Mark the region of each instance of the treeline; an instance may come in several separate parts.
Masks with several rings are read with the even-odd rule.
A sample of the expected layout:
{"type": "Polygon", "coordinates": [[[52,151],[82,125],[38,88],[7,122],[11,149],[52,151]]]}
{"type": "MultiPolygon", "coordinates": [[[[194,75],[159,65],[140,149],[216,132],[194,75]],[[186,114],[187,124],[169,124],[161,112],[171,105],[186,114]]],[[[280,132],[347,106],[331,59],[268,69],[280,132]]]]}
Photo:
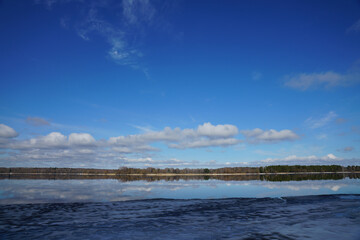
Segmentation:
{"type": "Polygon", "coordinates": [[[227,174],[250,173],[281,173],[312,172],[353,172],[360,171],[360,166],[349,166],[345,167],[338,165],[310,165],[308,166],[304,165],[273,165],[275,166],[257,167],[230,167],[213,169],[203,168],[193,169],[187,168],[183,169],[175,168],[166,168],[162,169],[149,167],[145,169],[135,168],[122,167],[118,169],[118,174],[227,174]]]}
{"type": "Polygon", "coordinates": [[[275,165],[277,166],[255,167],[230,167],[213,169],[203,168],[192,169],[188,168],[181,169],[177,168],[153,168],[149,167],[144,169],[136,168],[122,167],[118,169],[97,169],[75,168],[0,168],[0,174],[50,174],[81,175],[121,175],[136,174],[140,175],[153,174],[215,174],[239,174],[244,173],[254,174],[265,173],[263,174],[272,173],[295,173],[324,172],[360,172],[360,166],[348,166],[346,167],[338,165],[311,165],[307,166],[301,165],[275,165]]]}
{"type": "Polygon", "coordinates": [[[258,174],[254,175],[169,175],[171,176],[163,175],[118,175],[85,175],[53,174],[0,174],[0,179],[25,180],[23,179],[40,180],[84,180],[107,179],[113,179],[121,182],[142,181],[150,182],[161,181],[172,181],[209,180],[232,181],[251,181],[256,180],[276,182],[287,181],[323,180],[336,180],[348,178],[353,179],[360,179],[360,173],[323,173],[321,174],[274,174],[262,175],[258,174]]]}
{"type": "Polygon", "coordinates": [[[301,165],[274,165],[276,166],[272,166],[260,167],[259,170],[260,173],[283,173],[290,172],[288,173],[305,172],[351,172],[360,171],[360,166],[348,166],[346,167],[338,165],[311,165],[307,166],[301,165]]]}
{"type": "Polygon", "coordinates": [[[135,168],[122,167],[118,169],[118,173],[121,174],[223,174],[244,173],[259,173],[259,168],[257,167],[231,167],[214,169],[202,168],[193,169],[187,168],[182,169],[176,168],[166,168],[162,169],[158,168],[153,168],[149,167],[145,169],[135,168]]]}
{"type": "Polygon", "coordinates": [[[102,174],[106,175],[117,174],[118,169],[96,169],[76,168],[0,168],[0,173],[4,174],[58,174],[67,174],[71,175],[82,174],[102,174]]]}

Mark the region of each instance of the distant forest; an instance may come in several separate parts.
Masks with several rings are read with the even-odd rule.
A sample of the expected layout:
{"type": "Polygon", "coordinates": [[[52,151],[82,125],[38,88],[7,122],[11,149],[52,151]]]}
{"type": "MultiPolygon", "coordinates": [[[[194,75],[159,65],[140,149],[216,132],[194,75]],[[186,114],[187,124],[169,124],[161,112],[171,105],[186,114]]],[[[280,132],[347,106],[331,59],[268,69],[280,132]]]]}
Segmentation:
{"type": "Polygon", "coordinates": [[[188,168],[181,169],[177,168],[165,168],[161,169],[148,167],[143,169],[137,168],[122,167],[118,169],[97,169],[75,168],[0,168],[0,174],[62,174],[75,175],[79,174],[90,175],[118,175],[137,174],[141,175],[152,174],[221,174],[230,174],[249,173],[253,174],[270,173],[301,173],[320,172],[318,173],[330,172],[334,173],[339,172],[360,172],[360,166],[348,166],[346,167],[338,165],[311,165],[307,166],[301,165],[273,165],[275,166],[257,167],[230,167],[213,169],[203,168],[192,169],[188,168]]]}
{"type": "Polygon", "coordinates": [[[100,175],[78,174],[74,175],[68,174],[35,174],[29,173],[23,174],[19,173],[17,174],[0,174],[0,180],[5,179],[10,179],[14,180],[19,179],[26,180],[24,179],[35,180],[84,180],[107,179],[114,179],[121,182],[142,181],[152,182],[157,181],[177,181],[182,180],[186,181],[193,180],[210,180],[233,181],[248,181],[252,180],[271,181],[279,182],[280,181],[293,181],[316,180],[336,180],[348,178],[353,179],[360,179],[360,173],[337,173],[297,174],[262,174],[240,175],[228,174],[230,175],[206,175],[202,174],[194,175],[183,175],[179,174],[167,175],[131,175],[127,174],[115,175],[100,175]]]}

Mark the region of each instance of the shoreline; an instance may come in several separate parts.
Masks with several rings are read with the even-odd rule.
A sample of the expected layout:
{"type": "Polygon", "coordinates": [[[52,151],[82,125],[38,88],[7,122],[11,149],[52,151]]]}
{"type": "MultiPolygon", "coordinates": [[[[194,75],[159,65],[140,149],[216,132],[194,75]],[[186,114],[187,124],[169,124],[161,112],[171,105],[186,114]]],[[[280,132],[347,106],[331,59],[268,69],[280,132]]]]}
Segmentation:
{"type": "Polygon", "coordinates": [[[166,176],[221,176],[246,176],[269,175],[295,175],[306,174],[310,175],[317,174],[355,174],[360,173],[360,171],[354,171],[352,172],[346,171],[342,172],[290,172],[268,173],[205,173],[199,174],[195,173],[183,174],[174,174],[176,173],[162,174],[161,173],[155,174],[150,173],[148,174],[129,174],[101,173],[97,174],[91,173],[39,173],[32,173],[28,172],[22,173],[0,173],[0,175],[65,175],[72,176],[70,175],[77,176],[166,176]]]}

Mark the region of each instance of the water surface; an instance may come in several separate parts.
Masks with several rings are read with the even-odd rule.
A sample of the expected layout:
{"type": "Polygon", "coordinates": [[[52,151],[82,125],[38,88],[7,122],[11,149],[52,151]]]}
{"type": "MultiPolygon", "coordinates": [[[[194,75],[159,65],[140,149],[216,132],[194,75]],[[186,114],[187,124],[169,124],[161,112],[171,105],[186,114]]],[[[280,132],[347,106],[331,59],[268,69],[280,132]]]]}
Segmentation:
{"type": "Polygon", "coordinates": [[[319,196],[277,198],[251,198],[180,200],[172,200],[160,199],[98,203],[59,203],[0,205],[0,235],[5,239],[166,239],[359,239],[360,233],[360,195],[323,195],[319,196]]]}
{"type": "Polygon", "coordinates": [[[0,182],[0,235],[2,239],[182,239],[360,239],[360,179],[355,175],[326,175],[252,176],[226,176],[168,177],[122,177],[101,179],[97,176],[90,180],[88,176],[77,176],[72,179],[68,176],[16,176],[4,177],[0,182]]]}
{"type": "Polygon", "coordinates": [[[37,175],[13,176],[0,180],[0,204],[75,202],[101,202],[135,200],[159,198],[174,199],[208,199],[231,198],[253,198],[335,194],[360,194],[360,178],[356,175],[329,174],[321,175],[279,175],[261,176],[257,175],[251,176],[208,176],[164,177],[126,176],[110,179],[89,179],[89,176],[76,176],[78,179],[69,179],[69,176],[57,176],[37,175]]]}

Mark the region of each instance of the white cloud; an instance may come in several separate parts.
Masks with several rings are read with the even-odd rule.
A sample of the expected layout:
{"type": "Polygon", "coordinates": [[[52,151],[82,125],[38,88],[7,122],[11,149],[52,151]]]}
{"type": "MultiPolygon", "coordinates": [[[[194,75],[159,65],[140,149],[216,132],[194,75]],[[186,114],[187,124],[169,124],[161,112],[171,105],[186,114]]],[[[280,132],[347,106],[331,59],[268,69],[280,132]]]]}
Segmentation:
{"type": "Polygon", "coordinates": [[[13,138],[18,136],[18,133],[12,128],[4,124],[0,124],[0,138],[13,138]]]}
{"type": "Polygon", "coordinates": [[[86,133],[71,133],[69,136],[69,144],[72,145],[93,145],[97,142],[95,140],[90,134],[86,133]]]}
{"type": "Polygon", "coordinates": [[[285,77],[285,86],[296,89],[303,90],[313,89],[326,88],[330,88],[340,86],[349,86],[356,83],[360,82],[360,74],[357,72],[350,72],[346,74],[342,74],[331,71],[326,72],[318,73],[303,73],[285,77]]]}
{"type": "Polygon", "coordinates": [[[120,146],[112,147],[112,150],[119,153],[141,153],[151,151],[156,151],[160,150],[156,148],[149,145],[130,145],[128,146],[120,146]]]}
{"type": "Polygon", "coordinates": [[[70,15],[62,16],[60,20],[61,26],[71,30],[71,24],[79,36],[83,39],[89,41],[96,35],[102,37],[104,41],[108,43],[107,57],[120,65],[127,66],[140,71],[148,78],[150,77],[148,70],[142,60],[144,54],[141,47],[146,40],[148,33],[152,34],[162,32],[172,34],[172,26],[160,14],[165,8],[169,10],[170,6],[167,2],[159,2],[147,0],[130,0],[114,1],[104,0],[94,1],[72,0],[35,0],[37,4],[42,4],[50,10],[60,5],[67,5],[74,10],[70,15]]]}
{"type": "Polygon", "coordinates": [[[53,132],[43,137],[40,137],[36,139],[31,139],[30,142],[31,143],[35,145],[37,144],[41,144],[49,146],[61,146],[65,144],[67,140],[67,137],[58,132],[53,132]]]}
{"type": "Polygon", "coordinates": [[[305,123],[309,128],[314,129],[322,127],[334,120],[337,116],[337,115],[334,111],[330,111],[328,114],[323,117],[319,119],[315,119],[311,117],[305,120],[305,123]]]}
{"type": "Polygon", "coordinates": [[[150,27],[154,28],[161,26],[161,21],[157,17],[157,12],[153,4],[148,0],[124,0],[118,4],[110,4],[105,1],[95,2],[85,2],[78,3],[82,5],[82,12],[73,12],[79,15],[73,18],[80,19],[75,23],[75,28],[79,36],[85,40],[90,40],[94,34],[102,37],[110,46],[107,51],[108,57],[118,64],[131,67],[131,68],[140,70],[148,77],[147,68],[141,65],[141,59],[144,55],[140,47],[146,37],[150,27]],[[109,11],[114,17],[113,22],[117,24],[112,24],[108,19],[109,11]]]}
{"type": "Polygon", "coordinates": [[[198,126],[197,133],[202,136],[213,137],[220,137],[225,138],[234,136],[238,134],[238,130],[236,126],[232,125],[224,124],[226,125],[217,125],[215,126],[208,122],[198,126]]]}
{"type": "Polygon", "coordinates": [[[283,141],[290,141],[298,139],[299,137],[297,134],[290,130],[286,129],[279,131],[277,131],[273,129],[268,130],[264,130],[257,128],[256,129],[250,130],[242,130],[241,133],[245,136],[247,141],[251,143],[273,143],[283,141]]]}
{"type": "Polygon", "coordinates": [[[147,24],[152,21],[154,16],[156,13],[156,11],[152,4],[151,4],[149,0],[124,0],[122,1],[123,9],[123,14],[125,19],[128,24],[132,24],[134,25],[142,23],[146,23],[147,24]]]}
{"type": "Polygon", "coordinates": [[[83,39],[88,41],[92,38],[92,34],[101,36],[110,46],[107,52],[109,57],[118,64],[128,66],[143,71],[146,76],[148,76],[147,69],[140,64],[140,59],[143,55],[139,47],[144,40],[149,26],[156,27],[161,26],[161,20],[154,18],[157,16],[157,12],[153,4],[148,0],[123,0],[122,2],[116,3],[109,1],[58,0],[57,0],[35,0],[36,4],[41,4],[50,10],[57,5],[65,5],[78,4],[72,9],[82,9],[79,11],[74,11],[72,16],[68,15],[60,19],[60,23],[63,27],[70,28],[69,24],[73,22],[78,35],[83,39]],[[111,20],[116,24],[111,24],[107,17],[111,15],[115,18],[111,20]],[[152,23],[156,20],[156,24],[152,23]]]}
{"type": "Polygon", "coordinates": [[[97,8],[91,8],[88,12],[87,16],[82,23],[77,26],[78,35],[85,40],[90,40],[90,34],[94,33],[103,36],[110,46],[110,50],[108,52],[109,56],[116,62],[122,65],[129,65],[134,67],[138,67],[138,62],[137,64],[138,57],[142,56],[141,52],[129,46],[129,42],[126,37],[126,32],[120,27],[116,27],[104,20],[100,17],[97,8]]]}
{"type": "Polygon", "coordinates": [[[223,125],[213,125],[209,122],[198,126],[198,129],[184,129],[167,127],[160,131],[148,131],[142,134],[115,137],[109,138],[109,143],[115,146],[120,146],[127,150],[133,149],[134,147],[141,146],[145,149],[144,147],[151,143],[158,142],[162,142],[167,143],[169,147],[182,149],[187,148],[197,148],[213,146],[226,146],[238,144],[239,140],[231,137],[235,136],[238,132],[237,126],[227,124],[223,125]]]}
{"type": "Polygon", "coordinates": [[[181,142],[177,144],[169,144],[169,147],[174,148],[180,149],[193,148],[212,147],[220,147],[218,146],[224,147],[228,146],[235,145],[241,142],[240,140],[233,138],[222,138],[218,139],[202,139],[191,141],[185,142],[181,142]]]}
{"type": "MultiPolygon", "coordinates": [[[[243,141],[235,138],[239,131],[235,125],[225,124],[214,125],[208,122],[193,128],[185,128],[187,129],[165,127],[162,131],[154,131],[150,130],[140,134],[112,137],[107,140],[97,140],[88,133],[72,133],[67,135],[57,132],[53,132],[46,135],[24,140],[9,139],[0,144],[0,148],[5,149],[5,154],[0,155],[0,162],[5,163],[7,165],[23,163],[23,166],[60,166],[72,166],[76,167],[81,166],[101,167],[108,166],[123,166],[123,165],[143,167],[150,166],[162,166],[160,167],[173,166],[181,167],[190,166],[225,166],[225,163],[208,163],[163,160],[163,158],[155,152],[161,150],[151,145],[157,143],[161,143],[170,148],[181,149],[217,147],[227,147],[237,145],[243,141]]],[[[264,130],[258,128],[251,130],[245,130],[240,132],[245,135],[247,143],[273,143],[294,140],[300,137],[296,133],[286,129],[277,131],[272,129],[268,130],[264,130]]],[[[289,156],[282,161],[282,163],[290,162],[294,163],[298,160],[313,163],[309,160],[324,160],[324,158],[318,158],[314,156],[303,157],[289,156]]],[[[231,164],[237,164],[243,166],[251,164],[260,165],[265,162],[256,162],[258,163],[231,162],[231,164]]],[[[327,155],[327,159],[336,161],[339,159],[333,155],[327,155]]],[[[276,159],[267,159],[267,162],[272,163],[282,160],[278,158],[276,159]]]]}
{"type": "Polygon", "coordinates": [[[287,164],[291,165],[296,164],[305,165],[310,164],[308,165],[315,164],[333,164],[339,162],[340,162],[345,159],[337,157],[333,154],[332,155],[331,153],[324,156],[319,157],[319,156],[312,155],[308,156],[302,156],[291,155],[284,158],[268,158],[264,160],[261,161],[261,163],[264,163],[268,165],[271,164],[287,164]]]}
{"type": "Polygon", "coordinates": [[[13,149],[17,149],[32,148],[36,149],[37,148],[58,148],[65,147],[67,144],[67,137],[62,134],[58,132],[53,132],[45,136],[41,136],[27,140],[22,140],[10,143],[9,147],[13,149]]]}
{"type": "Polygon", "coordinates": [[[27,140],[23,140],[15,141],[9,143],[8,147],[12,149],[39,149],[50,148],[57,149],[74,147],[79,146],[90,146],[96,143],[95,139],[88,133],[72,133],[68,137],[58,132],[53,132],[45,136],[41,136],[27,140]]]}
{"type": "MultiPolygon", "coordinates": [[[[67,136],[59,132],[52,132],[44,136],[40,136],[25,140],[5,140],[1,142],[0,148],[5,150],[5,155],[0,156],[0,162],[5,160],[9,163],[22,163],[27,167],[27,161],[31,162],[35,165],[48,166],[61,163],[65,166],[77,166],[76,164],[92,164],[91,167],[101,163],[104,167],[107,163],[116,164],[149,164],[161,166],[166,166],[166,164],[181,166],[182,162],[167,162],[162,160],[158,161],[149,161],[149,158],[155,153],[148,153],[161,150],[150,145],[159,142],[166,144],[168,147],[180,149],[210,147],[223,147],[235,145],[241,141],[233,137],[239,132],[236,126],[227,124],[223,125],[213,125],[210,123],[205,123],[193,129],[183,129],[166,127],[160,131],[148,131],[142,134],[112,137],[108,140],[97,140],[88,133],[72,133],[67,136]],[[131,161],[126,156],[132,156],[132,159],[143,159],[138,161],[131,161]]],[[[17,135],[15,133],[4,135],[9,137],[17,135]]],[[[3,124],[2,129],[11,129],[3,124]]]]}

